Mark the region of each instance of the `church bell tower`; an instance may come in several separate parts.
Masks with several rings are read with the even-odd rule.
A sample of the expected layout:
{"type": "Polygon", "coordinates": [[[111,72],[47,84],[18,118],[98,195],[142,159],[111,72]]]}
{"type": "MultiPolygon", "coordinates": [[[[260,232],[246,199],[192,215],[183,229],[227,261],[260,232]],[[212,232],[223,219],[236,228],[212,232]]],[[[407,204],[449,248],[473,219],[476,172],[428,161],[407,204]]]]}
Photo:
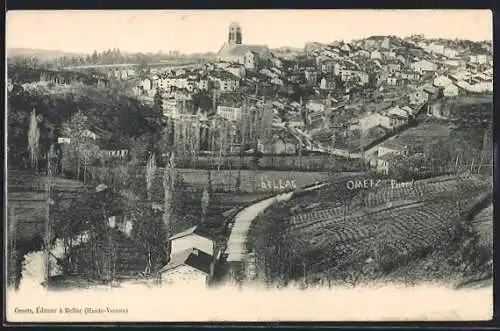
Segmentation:
{"type": "Polygon", "coordinates": [[[241,28],[238,23],[234,22],[230,24],[229,29],[228,43],[232,45],[237,44],[242,44],[242,35],[241,28]]]}

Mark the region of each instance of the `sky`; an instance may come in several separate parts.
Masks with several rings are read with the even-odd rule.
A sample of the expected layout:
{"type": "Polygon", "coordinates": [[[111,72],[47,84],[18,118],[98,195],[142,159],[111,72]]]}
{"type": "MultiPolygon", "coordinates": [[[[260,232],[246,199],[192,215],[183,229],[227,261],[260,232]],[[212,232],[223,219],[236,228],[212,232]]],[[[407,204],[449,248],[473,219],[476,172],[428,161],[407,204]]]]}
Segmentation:
{"type": "Polygon", "coordinates": [[[125,52],[152,52],[176,50],[182,53],[209,52],[217,52],[227,39],[229,24],[234,21],[239,23],[242,29],[244,44],[265,44],[272,48],[285,46],[302,48],[306,42],[313,41],[327,43],[336,40],[349,40],[367,37],[374,35],[395,35],[403,37],[413,34],[423,34],[428,38],[454,38],[476,40],[492,40],[493,34],[492,12],[488,10],[105,10],[41,10],[37,11],[8,11],[6,22],[6,48],[27,48],[57,50],[79,53],[88,53],[115,48],[125,52]]]}

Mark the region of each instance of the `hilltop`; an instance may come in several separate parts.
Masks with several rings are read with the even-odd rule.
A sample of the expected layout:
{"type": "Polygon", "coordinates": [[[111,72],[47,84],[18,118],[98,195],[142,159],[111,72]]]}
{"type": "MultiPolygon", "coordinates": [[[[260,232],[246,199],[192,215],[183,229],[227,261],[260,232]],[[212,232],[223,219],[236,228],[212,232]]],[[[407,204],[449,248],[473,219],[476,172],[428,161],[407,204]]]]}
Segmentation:
{"type": "Polygon", "coordinates": [[[86,54],[78,53],[72,53],[59,50],[34,49],[29,48],[7,48],[7,57],[35,57],[42,61],[51,61],[56,59],[60,57],[76,57],[83,56],[86,54]]]}

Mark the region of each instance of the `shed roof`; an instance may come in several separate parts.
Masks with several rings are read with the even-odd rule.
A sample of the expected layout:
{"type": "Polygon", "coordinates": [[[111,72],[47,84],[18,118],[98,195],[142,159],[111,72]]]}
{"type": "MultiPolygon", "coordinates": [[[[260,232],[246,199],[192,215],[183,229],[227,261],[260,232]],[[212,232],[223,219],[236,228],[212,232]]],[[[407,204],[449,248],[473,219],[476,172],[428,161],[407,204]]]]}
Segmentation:
{"type": "Polygon", "coordinates": [[[212,261],[212,255],[207,254],[202,251],[195,248],[190,248],[185,250],[178,252],[172,255],[169,263],[161,269],[160,268],[160,273],[176,268],[182,265],[186,265],[196,269],[206,274],[210,274],[210,268],[212,261]]]}

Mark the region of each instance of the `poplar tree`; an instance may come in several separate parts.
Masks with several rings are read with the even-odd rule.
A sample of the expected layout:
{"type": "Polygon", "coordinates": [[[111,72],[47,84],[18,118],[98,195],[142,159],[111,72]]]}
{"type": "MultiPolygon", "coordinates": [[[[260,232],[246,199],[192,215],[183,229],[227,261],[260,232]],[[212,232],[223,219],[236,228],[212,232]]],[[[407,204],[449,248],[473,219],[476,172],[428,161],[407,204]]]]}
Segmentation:
{"type": "Polygon", "coordinates": [[[40,133],[37,120],[36,113],[35,109],[33,109],[32,114],[30,118],[28,134],[28,147],[30,155],[31,163],[32,170],[36,170],[38,165],[39,149],[39,145],[40,133]]]}
{"type": "Polygon", "coordinates": [[[202,216],[201,220],[202,224],[206,222],[206,217],[208,210],[210,199],[209,193],[207,187],[205,187],[202,194],[201,201],[201,206],[202,216]]]}
{"type": "MultiPolygon", "coordinates": [[[[169,160],[166,165],[164,169],[163,179],[164,197],[163,222],[165,227],[167,241],[171,234],[171,223],[173,208],[173,190],[175,182],[175,165],[174,160],[175,156],[174,152],[172,152],[169,160]]],[[[167,247],[167,256],[170,257],[170,242],[168,242],[167,247]]]]}
{"type": "Polygon", "coordinates": [[[156,171],[156,167],[155,154],[151,153],[146,166],[146,177],[145,175],[146,183],[146,187],[147,199],[151,201],[151,190],[155,177],[156,171]]]}

